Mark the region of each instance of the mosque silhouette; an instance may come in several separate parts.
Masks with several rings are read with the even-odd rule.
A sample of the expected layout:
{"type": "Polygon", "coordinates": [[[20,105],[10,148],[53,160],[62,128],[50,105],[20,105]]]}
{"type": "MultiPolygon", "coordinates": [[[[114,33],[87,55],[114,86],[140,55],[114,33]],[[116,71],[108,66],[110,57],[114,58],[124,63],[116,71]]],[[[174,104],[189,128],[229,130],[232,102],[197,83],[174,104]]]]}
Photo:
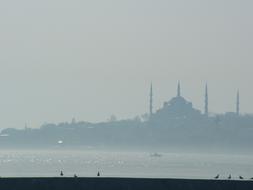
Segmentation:
{"type": "MultiPolygon", "coordinates": [[[[199,121],[204,120],[210,118],[208,108],[208,88],[207,84],[205,87],[204,108],[203,113],[199,110],[194,108],[191,102],[187,101],[181,94],[181,87],[180,82],[178,82],[177,91],[177,95],[170,100],[164,103],[162,107],[154,112],[153,109],[153,88],[152,83],[150,88],[149,117],[149,121],[154,123],[154,122],[162,124],[162,123],[167,124],[171,124],[176,122],[177,121],[185,121],[190,120],[199,121]]],[[[239,117],[240,115],[240,100],[239,91],[237,91],[236,104],[236,108],[235,112],[229,112],[225,114],[231,116],[235,117],[239,117]]]]}

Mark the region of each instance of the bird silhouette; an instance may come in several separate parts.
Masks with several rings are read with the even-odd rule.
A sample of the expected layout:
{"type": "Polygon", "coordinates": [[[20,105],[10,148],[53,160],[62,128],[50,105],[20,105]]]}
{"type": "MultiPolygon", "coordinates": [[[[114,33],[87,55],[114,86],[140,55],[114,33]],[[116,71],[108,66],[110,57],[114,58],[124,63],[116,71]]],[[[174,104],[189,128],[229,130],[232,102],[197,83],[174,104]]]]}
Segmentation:
{"type": "Polygon", "coordinates": [[[215,179],[218,179],[219,177],[219,173],[216,177],[215,175],[215,179]]]}
{"type": "Polygon", "coordinates": [[[64,175],[62,170],[60,173],[60,176],[63,176],[64,175]]]}
{"type": "Polygon", "coordinates": [[[231,176],[231,173],[228,178],[229,179],[233,178],[231,176]]]}
{"type": "Polygon", "coordinates": [[[97,176],[99,177],[100,176],[100,172],[98,170],[97,176]]]}
{"type": "Polygon", "coordinates": [[[239,179],[245,179],[241,176],[239,176],[239,179]]]}
{"type": "Polygon", "coordinates": [[[74,178],[77,178],[77,176],[78,175],[74,174],[74,178]]]}

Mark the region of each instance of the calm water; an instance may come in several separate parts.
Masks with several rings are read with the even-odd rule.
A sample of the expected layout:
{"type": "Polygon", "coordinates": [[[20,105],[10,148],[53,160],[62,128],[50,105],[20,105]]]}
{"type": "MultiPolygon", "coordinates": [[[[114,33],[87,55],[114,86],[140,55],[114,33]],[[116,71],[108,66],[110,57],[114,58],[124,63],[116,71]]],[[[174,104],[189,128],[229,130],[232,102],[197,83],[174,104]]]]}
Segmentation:
{"type": "Polygon", "coordinates": [[[95,176],[98,170],[101,172],[102,176],[111,177],[157,177],[202,178],[211,178],[219,173],[225,178],[230,174],[236,178],[240,175],[247,177],[253,177],[253,156],[247,155],[197,154],[162,153],[162,157],[152,157],[150,152],[119,152],[87,151],[63,151],[55,150],[48,151],[42,150],[44,151],[0,151],[0,176],[4,177],[25,176],[23,177],[42,176],[59,176],[60,171],[63,170],[65,176],[72,176],[76,174],[79,176],[95,176]]]}

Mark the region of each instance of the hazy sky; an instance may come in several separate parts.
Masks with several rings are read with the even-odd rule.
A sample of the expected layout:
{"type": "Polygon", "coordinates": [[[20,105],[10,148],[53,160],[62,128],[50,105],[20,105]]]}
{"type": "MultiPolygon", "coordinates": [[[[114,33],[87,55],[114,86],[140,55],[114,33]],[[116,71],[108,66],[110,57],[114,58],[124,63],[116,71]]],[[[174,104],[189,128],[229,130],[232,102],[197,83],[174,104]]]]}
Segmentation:
{"type": "Polygon", "coordinates": [[[142,114],[148,111],[148,97],[150,81],[154,83],[154,105],[156,109],[176,94],[177,80],[181,81],[183,96],[192,101],[195,107],[202,110],[203,106],[204,84],[208,82],[210,95],[210,112],[217,112],[233,111],[235,107],[235,98],[237,87],[241,92],[241,112],[253,112],[252,89],[253,51],[253,1],[249,0],[126,0],[21,0],[0,1],[0,123],[0,128],[13,127],[23,128],[26,122],[31,127],[38,127],[45,122],[53,122],[70,121],[73,116],[78,120],[93,121],[106,121],[113,113],[119,118],[127,118],[142,114]]]}

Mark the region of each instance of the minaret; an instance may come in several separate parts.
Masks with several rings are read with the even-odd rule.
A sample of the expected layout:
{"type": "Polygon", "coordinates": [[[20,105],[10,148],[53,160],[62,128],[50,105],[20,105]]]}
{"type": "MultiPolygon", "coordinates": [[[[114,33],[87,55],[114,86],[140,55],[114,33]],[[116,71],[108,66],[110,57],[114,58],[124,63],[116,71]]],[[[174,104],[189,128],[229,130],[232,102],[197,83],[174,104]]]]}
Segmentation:
{"type": "Polygon", "coordinates": [[[150,112],[150,116],[154,115],[153,114],[153,89],[152,84],[151,82],[150,91],[150,108],[149,106],[150,112]]]}
{"type": "Polygon", "coordinates": [[[177,93],[177,97],[180,97],[181,95],[181,90],[180,81],[178,82],[177,93]]]}
{"type": "Polygon", "coordinates": [[[208,87],[206,83],[205,90],[205,109],[204,107],[205,111],[204,112],[207,117],[208,115],[208,87]]]}
{"type": "Polygon", "coordinates": [[[237,93],[236,102],[236,113],[239,117],[240,111],[240,94],[238,89],[237,93]]]}

